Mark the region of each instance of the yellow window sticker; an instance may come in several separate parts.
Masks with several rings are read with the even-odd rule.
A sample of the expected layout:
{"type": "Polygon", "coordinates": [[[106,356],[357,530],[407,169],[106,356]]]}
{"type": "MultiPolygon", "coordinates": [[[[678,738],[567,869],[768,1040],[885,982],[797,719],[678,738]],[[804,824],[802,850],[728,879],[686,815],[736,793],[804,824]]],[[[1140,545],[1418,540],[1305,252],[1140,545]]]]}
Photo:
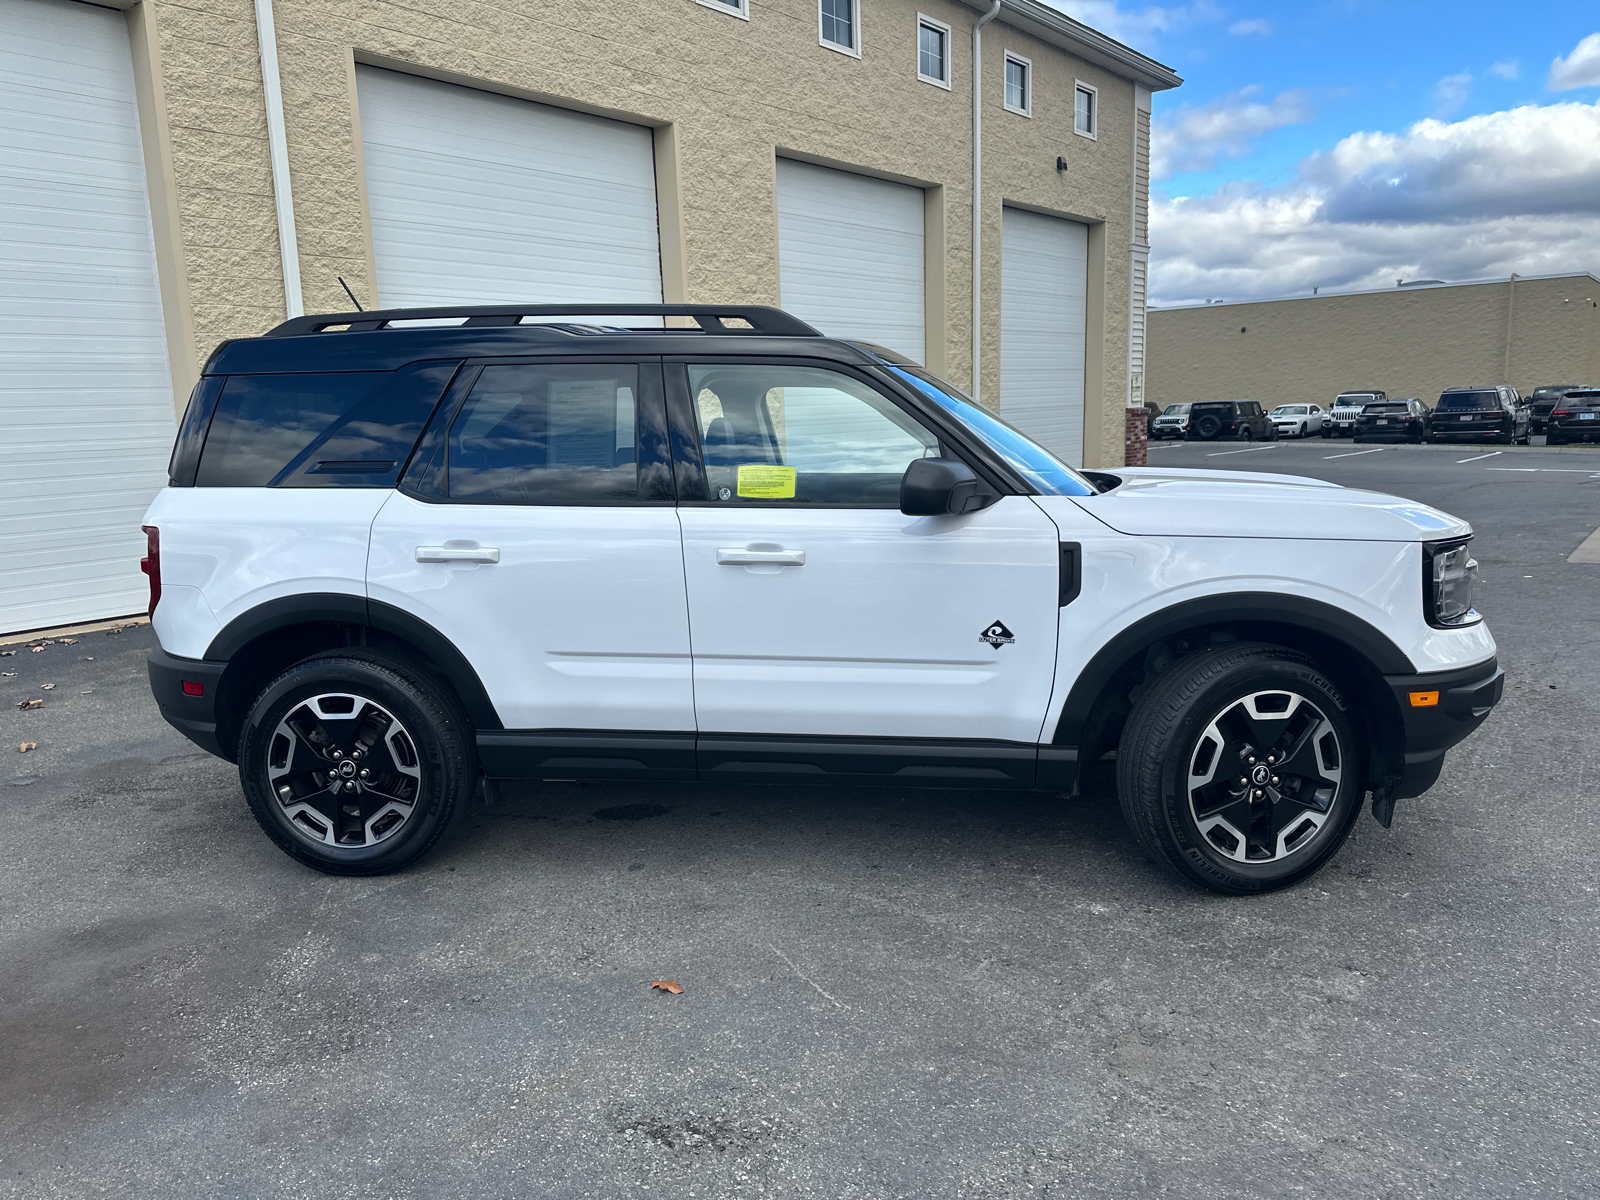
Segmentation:
{"type": "Polygon", "coordinates": [[[795,497],[796,481],[796,469],[792,467],[769,465],[740,465],[737,472],[737,495],[746,498],[775,499],[791,498],[795,497]]]}

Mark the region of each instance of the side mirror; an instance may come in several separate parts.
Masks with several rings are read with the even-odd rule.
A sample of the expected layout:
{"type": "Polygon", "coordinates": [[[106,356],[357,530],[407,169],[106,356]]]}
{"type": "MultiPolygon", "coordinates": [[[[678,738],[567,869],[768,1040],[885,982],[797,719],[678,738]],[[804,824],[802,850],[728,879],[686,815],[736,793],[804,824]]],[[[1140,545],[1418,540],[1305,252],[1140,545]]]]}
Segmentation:
{"type": "Polygon", "coordinates": [[[955,515],[982,509],[997,499],[984,488],[975,473],[963,463],[954,460],[934,458],[915,460],[909,464],[902,479],[900,494],[900,509],[904,514],[914,516],[955,515]]]}

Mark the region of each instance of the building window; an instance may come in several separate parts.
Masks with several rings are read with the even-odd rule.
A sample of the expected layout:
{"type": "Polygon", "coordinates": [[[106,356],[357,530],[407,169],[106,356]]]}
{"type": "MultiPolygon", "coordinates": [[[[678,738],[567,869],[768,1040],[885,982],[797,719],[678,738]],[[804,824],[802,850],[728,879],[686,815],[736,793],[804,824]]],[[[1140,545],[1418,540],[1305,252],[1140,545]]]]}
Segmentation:
{"type": "Polygon", "coordinates": [[[1074,129],[1077,134],[1094,139],[1097,135],[1097,89],[1091,85],[1078,82],[1075,88],[1075,106],[1074,129]]]}
{"type": "Polygon", "coordinates": [[[735,16],[745,20],[749,20],[748,0],[695,0],[706,7],[735,16]]]}
{"type": "Polygon", "coordinates": [[[918,79],[949,89],[951,77],[950,64],[950,27],[944,23],[919,14],[918,23],[918,79]]]}
{"type": "Polygon", "coordinates": [[[1031,61],[1007,51],[1005,58],[1004,93],[1004,106],[1007,110],[1026,116],[1031,116],[1031,61]]]}
{"type": "Polygon", "coordinates": [[[860,57],[860,34],[857,7],[858,0],[820,0],[820,39],[822,45],[860,57]]]}

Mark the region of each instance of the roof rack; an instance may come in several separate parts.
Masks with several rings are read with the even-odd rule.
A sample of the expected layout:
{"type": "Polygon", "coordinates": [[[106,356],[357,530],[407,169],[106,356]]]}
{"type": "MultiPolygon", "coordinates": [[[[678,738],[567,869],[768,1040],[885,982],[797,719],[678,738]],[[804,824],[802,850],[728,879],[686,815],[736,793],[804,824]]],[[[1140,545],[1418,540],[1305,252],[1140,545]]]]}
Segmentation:
{"type": "Polygon", "coordinates": [[[619,316],[679,316],[693,318],[703,333],[822,337],[820,331],[778,308],[758,305],[601,304],[570,303],[566,304],[463,306],[394,309],[300,316],[286,321],[267,332],[266,337],[286,337],[320,333],[336,327],[349,332],[383,330],[396,321],[464,318],[463,327],[515,326],[530,317],[619,316]],[[745,327],[727,325],[730,320],[743,322],[745,327]]]}

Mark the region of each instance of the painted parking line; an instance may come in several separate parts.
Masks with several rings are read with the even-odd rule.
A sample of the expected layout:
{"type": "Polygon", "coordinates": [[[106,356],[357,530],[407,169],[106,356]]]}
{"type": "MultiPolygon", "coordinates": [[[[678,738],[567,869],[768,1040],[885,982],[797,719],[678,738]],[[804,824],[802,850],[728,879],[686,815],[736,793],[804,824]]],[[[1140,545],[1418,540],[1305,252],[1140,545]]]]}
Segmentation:
{"type": "Polygon", "coordinates": [[[1251,452],[1263,450],[1273,450],[1279,447],[1269,444],[1267,445],[1245,447],[1241,449],[1219,452],[1210,452],[1204,456],[1211,457],[1232,454],[1251,452]]]}
{"type": "Polygon", "coordinates": [[[1371,449],[1347,452],[1323,457],[1325,461],[1345,457],[1374,453],[1383,451],[1386,447],[1376,447],[1371,449]]]}
{"type": "Polygon", "coordinates": [[[1513,472],[1566,473],[1579,473],[1597,477],[1586,469],[1539,468],[1485,468],[1490,471],[1513,472]]]}
{"type": "Polygon", "coordinates": [[[1498,456],[1504,452],[1496,451],[1460,460],[1455,460],[1458,464],[1478,461],[1492,457],[1498,456]]]}

